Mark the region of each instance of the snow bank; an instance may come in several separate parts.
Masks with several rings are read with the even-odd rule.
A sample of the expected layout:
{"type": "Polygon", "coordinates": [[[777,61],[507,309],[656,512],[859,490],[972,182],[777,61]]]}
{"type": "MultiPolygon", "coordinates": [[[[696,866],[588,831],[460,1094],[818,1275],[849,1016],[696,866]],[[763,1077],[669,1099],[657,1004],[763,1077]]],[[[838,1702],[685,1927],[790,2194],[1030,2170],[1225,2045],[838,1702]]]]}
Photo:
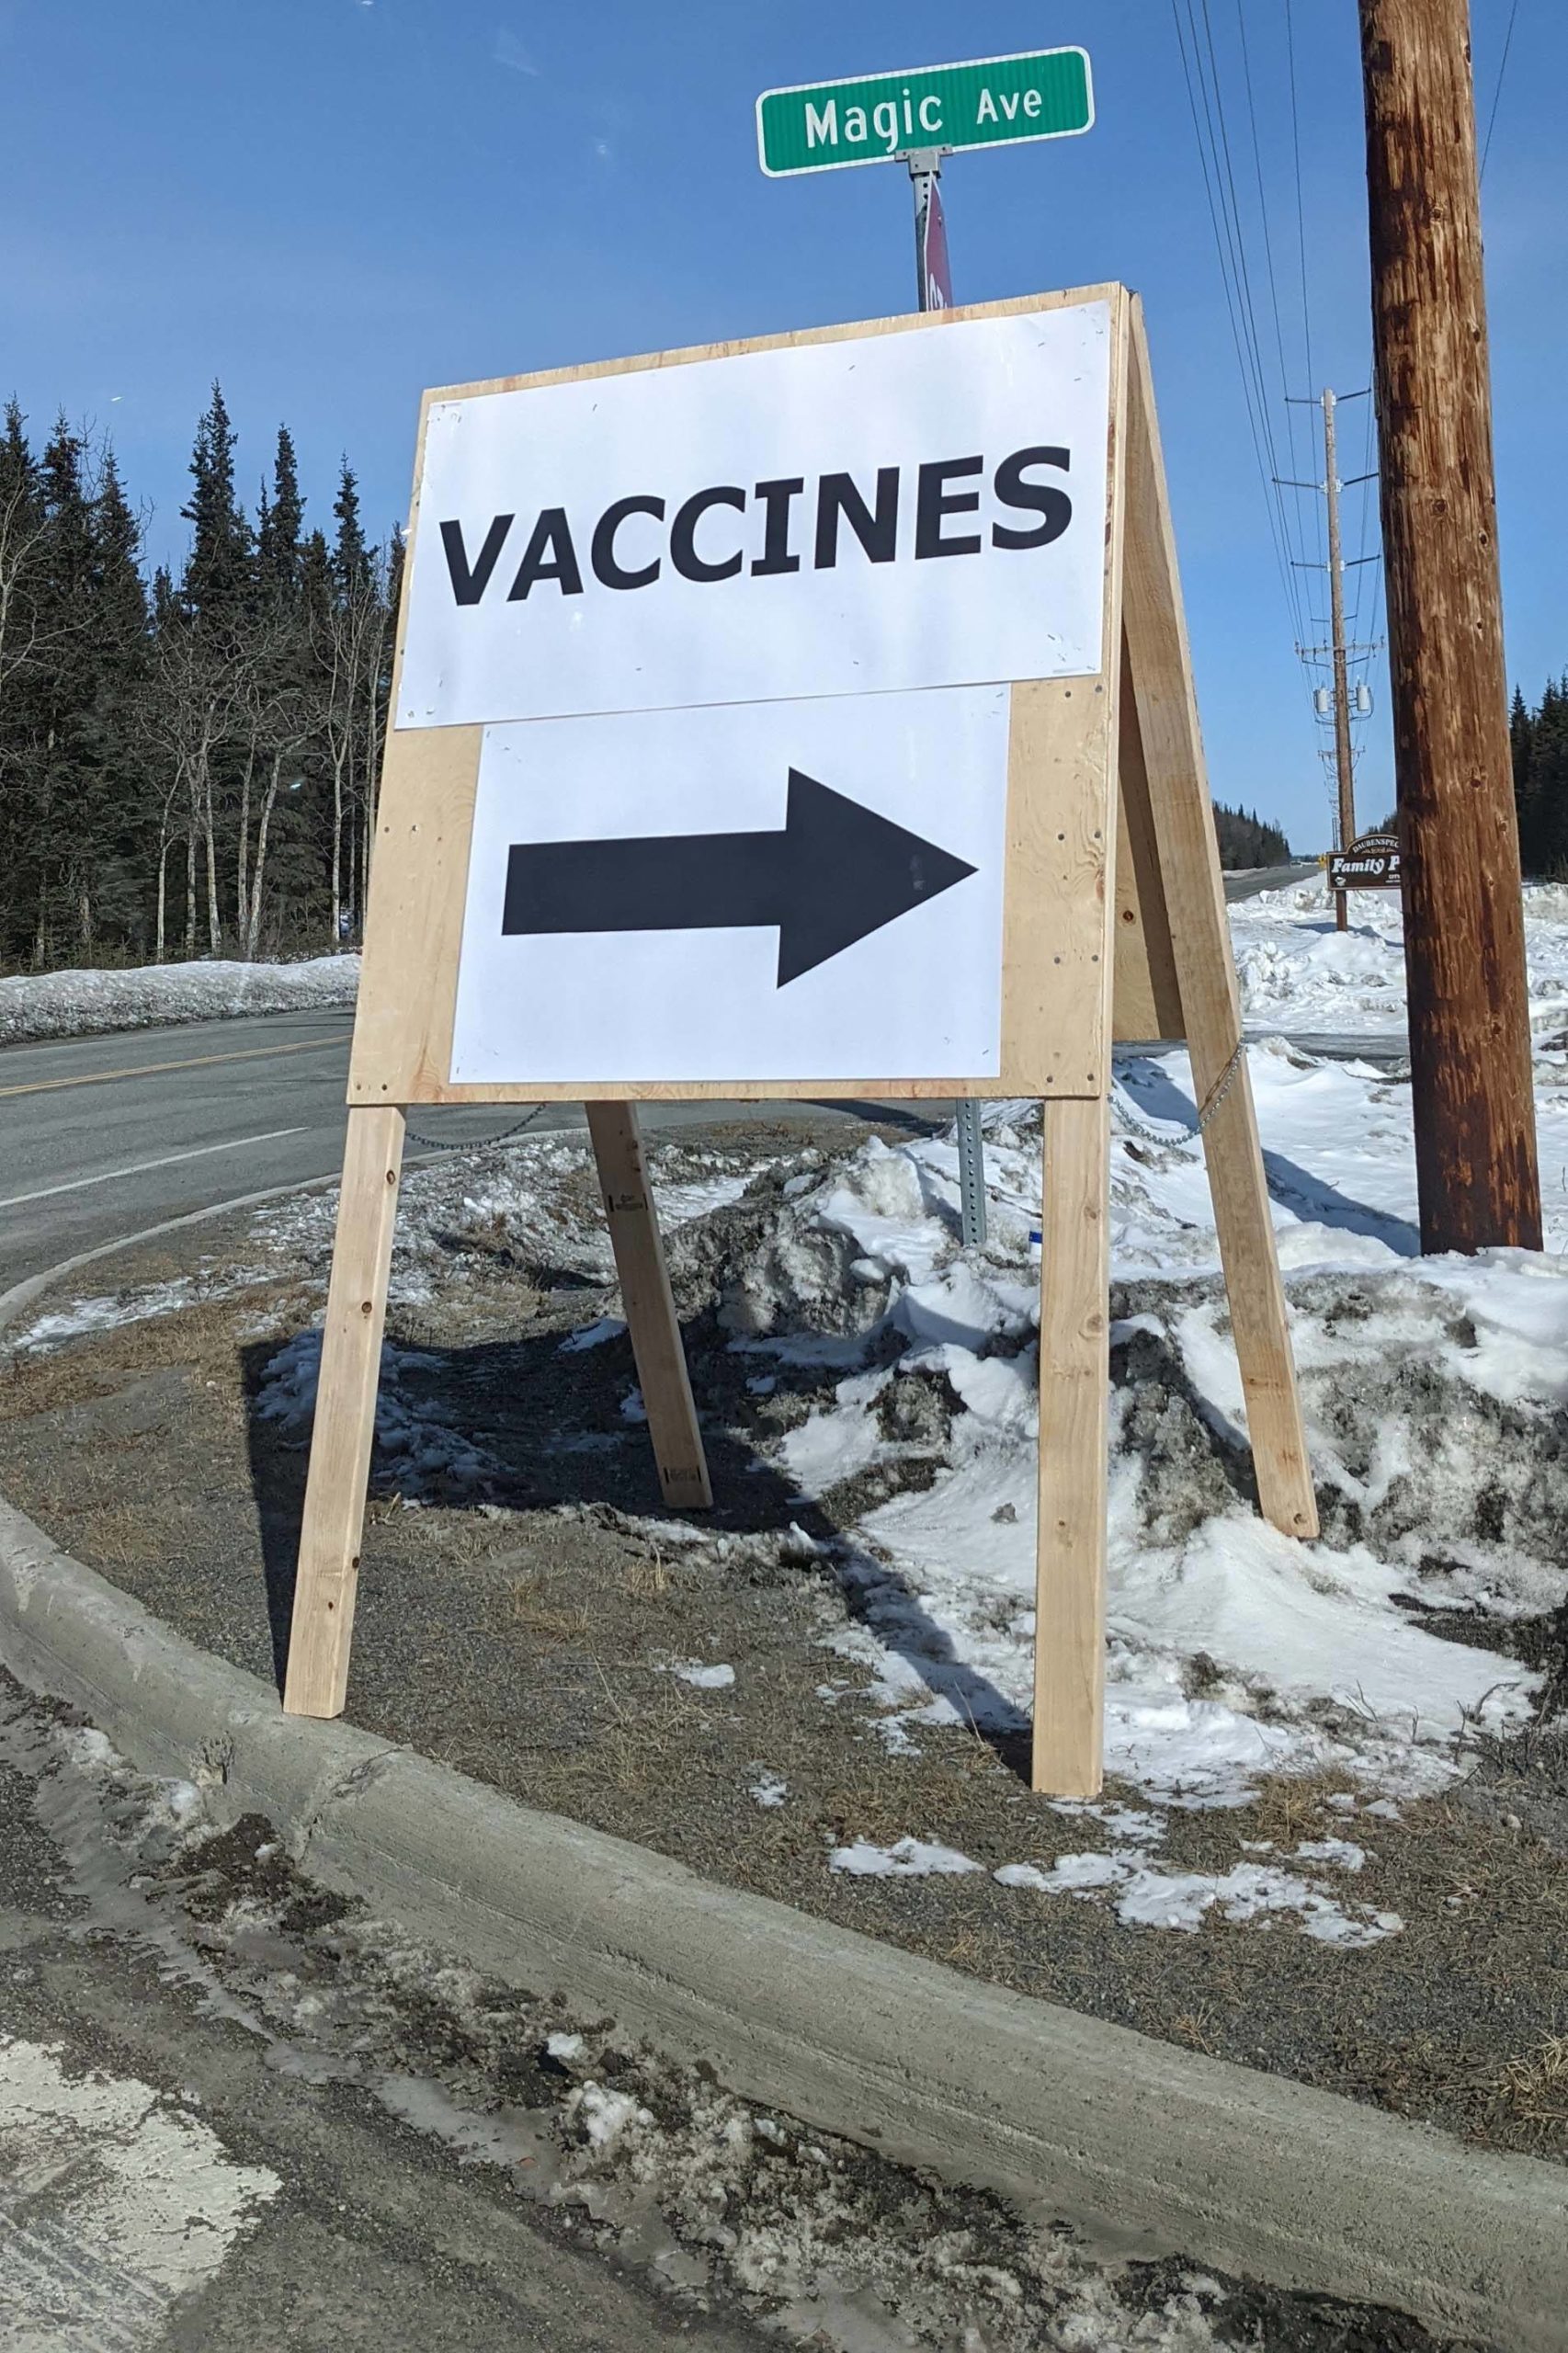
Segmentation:
{"type": "MultiPolygon", "coordinates": [[[[1350,894],[1350,928],[1342,934],[1335,931],[1333,906],[1324,883],[1315,881],[1263,892],[1232,904],[1229,911],[1245,1021],[1254,1033],[1270,1028],[1299,1033],[1351,1033],[1386,1040],[1403,1038],[1407,1015],[1399,893],[1364,891],[1350,894]]],[[[1532,1022],[1539,1028],[1561,1027],[1568,1014],[1568,889],[1555,884],[1528,884],[1525,891],[1525,927],[1532,1022]]]]}
{"type": "MultiPolygon", "coordinates": [[[[1560,1540],[1568,1505],[1560,1413],[1568,1391],[1568,1260],[1500,1251],[1474,1259],[1417,1259],[1408,1095],[1366,1065],[1317,1063],[1274,1041],[1251,1051],[1324,1528],[1319,1542],[1295,1543],[1260,1519],[1250,1496],[1245,1423],[1185,1061],[1174,1056],[1124,1063],[1113,1108],[1113,1402],[1106,1761],[1159,1806],[1240,1803],[1267,1773],[1331,1770],[1398,1795],[1443,1786],[1477,1726],[1505,1729],[1528,1718],[1538,1681],[1496,1645],[1497,1626],[1557,1608],[1568,1591],[1560,1540]]],[[[960,1250],[954,1140],[867,1144],[852,1158],[796,1189],[735,1267],[720,1312],[740,1351],[838,1372],[830,1399],[780,1441],[789,1474],[846,1521],[860,1620],[836,1645],[876,1676],[876,1728],[895,1745],[937,1721],[1019,1729],[1030,1708],[1037,1429],[1037,1290],[1027,1250],[1040,1179],[1038,1114],[1018,1104],[988,1114],[989,1245],[960,1250]]],[[[1307,1933],[1353,1944],[1389,1932],[1376,1915],[1350,1913],[1283,1859],[1180,1889],[1131,1847],[1095,1884],[1125,1913],[1193,1924],[1207,1911],[1294,1910],[1307,1933]]],[[[1543,1159],[1568,1164],[1568,1085],[1548,1065],[1541,1083],[1543,1159]]],[[[1567,1204],[1552,1210],[1556,1251],[1568,1240],[1567,1204]]]]}
{"type": "Polygon", "coordinates": [[[72,971],[0,978],[0,1044],[273,1012],[353,1006],[358,983],[359,956],[343,953],[289,964],[212,961],[110,971],[72,971]]]}

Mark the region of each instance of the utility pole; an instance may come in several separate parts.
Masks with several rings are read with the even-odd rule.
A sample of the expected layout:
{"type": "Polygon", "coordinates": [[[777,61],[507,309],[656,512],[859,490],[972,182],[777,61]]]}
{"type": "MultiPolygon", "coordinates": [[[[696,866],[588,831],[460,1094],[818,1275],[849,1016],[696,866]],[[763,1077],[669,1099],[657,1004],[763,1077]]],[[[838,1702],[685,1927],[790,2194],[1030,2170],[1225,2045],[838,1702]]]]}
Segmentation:
{"type": "Polygon", "coordinates": [[[1541,1245],[1541,1226],[1517,838],[1508,735],[1468,0],[1358,0],[1366,113],[1373,324],[1395,760],[1401,842],[1417,1184],[1424,1252],[1541,1245]]]}
{"type": "MultiPolygon", "coordinates": [[[[1335,393],[1326,387],[1322,392],[1324,446],[1335,766],[1337,784],[1338,847],[1346,849],[1356,837],[1346,652],[1345,639],[1344,567],[1340,518],[1340,488],[1336,466],[1335,393]]],[[[1335,893],[1335,927],[1342,932],[1347,928],[1347,894],[1342,891],[1335,893]]]]}

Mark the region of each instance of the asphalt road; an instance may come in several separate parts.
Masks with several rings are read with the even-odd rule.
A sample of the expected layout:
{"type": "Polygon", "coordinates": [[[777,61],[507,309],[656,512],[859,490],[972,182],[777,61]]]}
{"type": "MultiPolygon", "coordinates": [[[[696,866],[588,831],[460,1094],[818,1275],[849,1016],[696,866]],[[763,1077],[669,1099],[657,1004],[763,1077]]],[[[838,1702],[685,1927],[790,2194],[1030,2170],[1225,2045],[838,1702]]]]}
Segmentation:
{"type": "MultiPolygon", "coordinates": [[[[62,1262],[174,1220],[271,1188],[334,1176],[341,1166],[351,1012],[335,1011],[247,1017],[11,1047],[0,1051],[0,1292],[62,1262]]],[[[512,1109],[422,1109],[411,1119],[410,1163],[422,1158],[421,1135],[443,1141],[497,1136],[520,1116],[512,1109]]],[[[643,1108],[649,1129],[689,1126],[749,1114],[747,1106],[679,1103],[643,1108]]],[[[549,1106],[533,1123],[539,1131],[583,1126],[580,1105],[549,1106]]],[[[769,1120],[790,1119],[793,1106],[767,1106],[769,1120]]]]}
{"type": "MultiPolygon", "coordinates": [[[[336,1010],[247,1017],[0,1049],[0,1294],[54,1266],[171,1221],[261,1192],[333,1176],[341,1165],[351,1013],[336,1010]]],[[[421,1110],[412,1121],[410,1161],[422,1156],[418,1136],[449,1139],[498,1135],[516,1117],[507,1110],[421,1110]]],[[[643,1120],[652,1130],[748,1115],[741,1105],[646,1106],[643,1120]]],[[[1226,876],[1227,896],[1240,898],[1317,873],[1314,862],[1226,876]]],[[[534,1124],[540,1129],[581,1126],[580,1106],[549,1108],[534,1124]]],[[[1365,1040],[1312,1039],[1314,1051],[1365,1052],[1365,1040]]],[[[769,1106],[769,1119],[789,1118],[789,1106],[769,1106]]]]}
{"type": "Polygon", "coordinates": [[[50,1768],[45,1717],[0,1676],[0,2344],[10,2353],[250,2353],[256,2347],[333,2353],[660,2353],[676,2347],[757,2353],[770,2342],[744,2322],[671,2308],[628,2270],[572,2242],[514,2192],[497,2167],[473,2165],[440,2136],[415,2131],[338,2070],[313,2069],[262,2030],[263,2009],[217,1984],[183,1915],[147,1909],[83,1793],[50,1768]]]}

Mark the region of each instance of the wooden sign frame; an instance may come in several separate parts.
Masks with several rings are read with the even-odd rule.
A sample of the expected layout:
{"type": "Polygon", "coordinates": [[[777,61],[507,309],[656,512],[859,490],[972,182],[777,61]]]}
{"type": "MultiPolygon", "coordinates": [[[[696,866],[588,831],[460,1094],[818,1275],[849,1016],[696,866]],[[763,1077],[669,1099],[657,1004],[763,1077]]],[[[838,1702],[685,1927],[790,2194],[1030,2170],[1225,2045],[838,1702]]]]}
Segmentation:
{"type": "Polygon", "coordinates": [[[940,333],[963,321],[1104,301],[1110,314],[1110,402],[1101,674],[1013,683],[1008,757],[1000,1071],[992,1075],[574,1086],[452,1084],[452,1019],[483,727],[389,731],[349,1086],[347,1138],[306,1495],[284,1705],[290,1712],[332,1717],[344,1708],[406,1106],[584,1098],[663,1495],[675,1509],[711,1504],[706,1461],[638,1131],[636,1099],[1038,1097],[1043,1103],[1043,1166],[1034,1789],[1063,1796],[1095,1795],[1102,1779],[1108,1411],[1109,1092],[1113,1040],[1187,1042],[1263,1513],[1283,1532],[1307,1539],[1318,1526],[1253,1098],[1241,1044],[1239,1002],[1199,726],[1141,304],[1115,285],[509,379],[426,396],[408,549],[413,564],[425,427],[430,403],[809,343],[893,333],[940,333]]]}

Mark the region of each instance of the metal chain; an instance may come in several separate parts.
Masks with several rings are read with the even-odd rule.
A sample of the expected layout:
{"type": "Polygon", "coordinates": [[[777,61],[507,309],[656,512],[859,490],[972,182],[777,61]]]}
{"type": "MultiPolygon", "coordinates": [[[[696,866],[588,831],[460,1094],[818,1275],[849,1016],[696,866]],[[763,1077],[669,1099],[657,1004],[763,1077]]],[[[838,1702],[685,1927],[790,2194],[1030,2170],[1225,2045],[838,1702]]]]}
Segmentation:
{"type": "Polygon", "coordinates": [[[500,1144],[525,1131],[540,1117],[548,1107],[542,1103],[536,1106],[519,1120],[494,1136],[473,1139],[437,1139],[423,1135],[410,1124],[405,1127],[406,1137],[426,1149],[443,1152],[475,1151],[500,1144]]]}
{"type": "MultiPolygon", "coordinates": [[[[1245,1040],[1239,1039],[1225,1066],[1210,1089],[1197,1115],[1197,1134],[1201,1135],[1210,1123],[1232,1087],[1242,1066],[1245,1047],[1245,1040]]],[[[1148,1126],[1127,1108],[1127,1090],[1125,1085],[1118,1081],[1119,1097],[1119,1114],[1121,1123],[1138,1138],[1164,1149],[1172,1149],[1191,1139],[1192,1131],[1161,1132],[1148,1126]]]]}
{"type": "Polygon", "coordinates": [[[1205,1131],[1224,1100],[1242,1067],[1245,1048],[1244,1039],[1239,1039],[1224,1068],[1211,1086],[1198,1114],[1198,1128],[1200,1134],[1205,1131]]]}

